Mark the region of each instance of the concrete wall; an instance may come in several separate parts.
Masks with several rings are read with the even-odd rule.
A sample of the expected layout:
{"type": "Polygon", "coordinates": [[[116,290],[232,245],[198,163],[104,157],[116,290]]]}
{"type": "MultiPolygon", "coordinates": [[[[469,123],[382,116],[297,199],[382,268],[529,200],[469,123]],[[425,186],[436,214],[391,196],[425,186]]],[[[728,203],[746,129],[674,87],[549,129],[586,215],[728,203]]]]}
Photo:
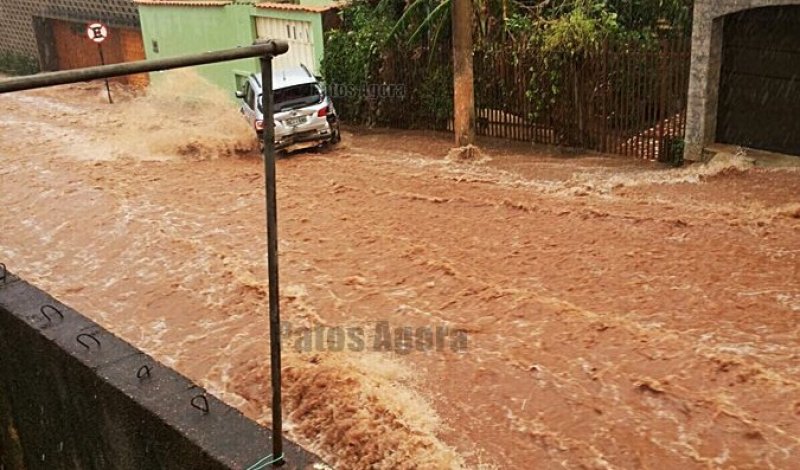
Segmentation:
{"type": "MultiPolygon", "coordinates": [[[[257,7],[248,3],[211,2],[201,5],[181,5],[177,3],[167,3],[156,4],[149,0],[143,0],[138,4],[147,59],[160,58],[234,47],[252,44],[256,38],[255,18],[260,16],[312,22],[316,61],[321,61],[324,47],[323,24],[323,14],[307,11],[277,10],[257,7]]],[[[216,64],[199,67],[200,74],[212,83],[226,90],[235,91],[240,79],[259,70],[258,59],[247,59],[238,61],[216,64]]],[[[157,74],[153,74],[153,79],[157,81],[157,74]]]]}
{"type": "MultiPolygon", "coordinates": [[[[246,468],[270,453],[271,441],[267,431],[208,394],[208,412],[191,407],[192,399],[205,392],[186,379],[26,282],[10,277],[4,280],[0,277],[0,468],[7,470],[113,469],[117,470],[168,469],[217,470],[246,468]],[[62,315],[49,308],[40,310],[45,305],[55,306],[62,315]]],[[[324,468],[315,457],[290,442],[285,442],[286,468],[297,469],[324,468]]]]}
{"type": "MultiPolygon", "coordinates": [[[[253,6],[248,4],[233,4],[213,6],[196,6],[139,4],[146,58],[150,59],[163,58],[187,54],[217,50],[253,44],[255,36],[254,26],[249,20],[253,6]]],[[[212,83],[231,91],[231,96],[236,87],[235,71],[244,74],[255,72],[258,68],[257,59],[253,58],[196,67],[201,75],[212,83]]],[[[153,80],[158,80],[158,73],[150,74],[153,80]]]]}
{"type": "Polygon", "coordinates": [[[724,17],[732,13],[762,7],[789,5],[800,5],[800,0],[695,0],[692,40],[692,53],[687,118],[685,157],[686,161],[698,161],[702,159],[703,149],[714,141],[716,133],[716,123],[722,54],[724,17]]]}
{"type": "Polygon", "coordinates": [[[32,57],[38,57],[37,43],[33,23],[35,17],[46,17],[88,22],[94,20],[100,20],[114,26],[139,27],[138,14],[135,6],[131,0],[0,0],[0,52],[14,52],[28,55],[32,57]]]}

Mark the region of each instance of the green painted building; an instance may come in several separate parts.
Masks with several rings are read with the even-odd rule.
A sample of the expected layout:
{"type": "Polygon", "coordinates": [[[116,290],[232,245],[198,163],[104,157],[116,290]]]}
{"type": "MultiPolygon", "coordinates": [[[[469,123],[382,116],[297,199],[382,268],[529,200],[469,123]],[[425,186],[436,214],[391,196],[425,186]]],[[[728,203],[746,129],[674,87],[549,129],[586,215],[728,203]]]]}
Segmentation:
{"type": "MultiPolygon", "coordinates": [[[[276,57],[273,66],[277,69],[303,64],[317,73],[324,50],[324,31],[338,23],[337,4],[327,0],[302,0],[298,3],[272,3],[241,0],[137,0],[146,56],[150,59],[231,48],[252,44],[258,38],[272,38],[288,40],[289,50],[286,54],[276,57]]],[[[237,89],[245,77],[258,70],[258,59],[245,59],[237,61],[202,66],[198,68],[203,77],[226,90],[237,89]]]]}

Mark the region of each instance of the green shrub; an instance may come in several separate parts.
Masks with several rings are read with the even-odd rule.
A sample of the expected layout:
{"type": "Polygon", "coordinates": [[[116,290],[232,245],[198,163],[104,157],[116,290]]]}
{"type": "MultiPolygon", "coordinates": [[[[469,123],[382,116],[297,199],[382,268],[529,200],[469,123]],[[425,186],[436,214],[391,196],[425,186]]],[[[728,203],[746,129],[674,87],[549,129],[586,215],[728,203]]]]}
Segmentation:
{"type": "Polygon", "coordinates": [[[4,73],[14,75],[29,75],[39,72],[39,67],[38,60],[34,57],[25,54],[9,51],[0,51],[0,73],[4,73]]]}
{"type": "Polygon", "coordinates": [[[659,154],[659,161],[669,164],[675,167],[679,167],[683,165],[684,161],[683,157],[684,155],[685,142],[683,138],[672,136],[667,136],[662,139],[661,146],[661,150],[659,154]]]}
{"type": "MultiPolygon", "coordinates": [[[[380,67],[383,61],[384,48],[391,29],[390,17],[384,12],[381,4],[377,7],[372,7],[367,0],[357,0],[340,12],[342,23],[342,28],[326,32],[325,55],[321,64],[321,72],[327,83],[353,89],[377,82],[380,67]]],[[[354,121],[358,121],[358,117],[366,117],[369,104],[366,96],[348,96],[339,98],[336,102],[340,113],[354,121]]]]}

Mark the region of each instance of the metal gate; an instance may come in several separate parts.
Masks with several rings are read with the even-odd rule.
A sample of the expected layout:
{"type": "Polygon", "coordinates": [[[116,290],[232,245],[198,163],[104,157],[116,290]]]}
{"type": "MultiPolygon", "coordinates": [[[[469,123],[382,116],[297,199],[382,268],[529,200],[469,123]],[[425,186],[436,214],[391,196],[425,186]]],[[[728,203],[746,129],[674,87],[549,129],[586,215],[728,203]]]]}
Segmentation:
{"type": "Polygon", "coordinates": [[[718,142],[786,153],[800,155],[800,7],[784,6],[745,11],[725,18],[723,50],[716,138],[718,142]]]}
{"type": "Polygon", "coordinates": [[[296,67],[303,63],[311,72],[317,74],[317,69],[315,57],[311,22],[262,17],[256,17],[256,29],[258,38],[286,40],[289,44],[289,50],[286,54],[273,58],[275,70],[292,67],[296,67]]]}

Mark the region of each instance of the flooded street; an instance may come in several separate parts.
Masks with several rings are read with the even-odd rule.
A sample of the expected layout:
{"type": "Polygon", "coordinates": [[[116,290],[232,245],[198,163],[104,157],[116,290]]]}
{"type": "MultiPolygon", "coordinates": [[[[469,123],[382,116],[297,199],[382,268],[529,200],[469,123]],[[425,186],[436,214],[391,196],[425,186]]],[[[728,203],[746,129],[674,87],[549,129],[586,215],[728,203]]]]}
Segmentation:
{"type": "MultiPolygon", "coordinates": [[[[445,159],[451,139],[445,134],[349,129],[337,150],[298,153],[277,162],[284,359],[285,420],[289,436],[339,469],[520,468],[797,468],[800,450],[800,174],[797,170],[738,169],[729,165],[668,169],[659,164],[488,141],[482,144],[489,161],[457,162],[445,159]]],[[[175,98],[167,91],[149,97],[122,95],[109,106],[98,83],[0,96],[0,263],[193,380],[260,423],[268,425],[270,404],[263,165],[250,132],[235,110],[198,84],[198,99],[175,98]]]]}

